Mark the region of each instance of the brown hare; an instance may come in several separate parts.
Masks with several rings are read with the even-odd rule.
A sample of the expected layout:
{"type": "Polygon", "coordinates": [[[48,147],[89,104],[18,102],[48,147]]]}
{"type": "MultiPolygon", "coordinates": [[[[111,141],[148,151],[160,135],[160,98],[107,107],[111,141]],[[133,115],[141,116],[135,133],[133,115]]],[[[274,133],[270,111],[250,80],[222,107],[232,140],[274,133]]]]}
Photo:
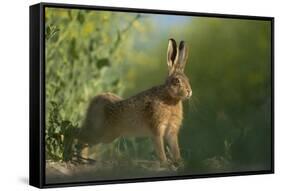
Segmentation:
{"type": "Polygon", "coordinates": [[[184,73],[184,69],[188,56],[188,51],[185,42],[181,41],[178,48],[174,39],[169,39],[167,54],[168,74],[167,78],[163,84],[149,89],[127,99],[123,99],[120,97],[111,93],[103,93],[93,98],[88,108],[85,120],[78,136],[78,140],[82,143],[91,146],[100,143],[108,143],[119,137],[136,136],[142,136],[151,137],[155,145],[156,154],[163,163],[167,161],[164,144],[167,143],[170,149],[174,162],[178,162],[181,158],[178,140],[178,136],[183,117],[182,101],[190,98],[192,94],[191,86],[187,77],[184,73]]]}

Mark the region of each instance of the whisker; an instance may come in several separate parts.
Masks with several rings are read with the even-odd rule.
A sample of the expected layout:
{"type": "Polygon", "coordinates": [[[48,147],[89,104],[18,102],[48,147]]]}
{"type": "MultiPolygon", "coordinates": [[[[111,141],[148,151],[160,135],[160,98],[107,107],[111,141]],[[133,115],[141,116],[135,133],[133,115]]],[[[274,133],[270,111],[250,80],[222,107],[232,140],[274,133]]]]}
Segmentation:
{"type": "Polygon", "coordinates": [[[191,111],[198,112],[197,102],[198,103],[199,102],[197,97],[196,96],[192,96],[189,102],[190,107],[191,111]]]}
{"type": "Polygon", "coordinates": [[[189,103],[190,108],[192,112],[197,112],[197,109],[192,99],[191,99],[189,103]]]}

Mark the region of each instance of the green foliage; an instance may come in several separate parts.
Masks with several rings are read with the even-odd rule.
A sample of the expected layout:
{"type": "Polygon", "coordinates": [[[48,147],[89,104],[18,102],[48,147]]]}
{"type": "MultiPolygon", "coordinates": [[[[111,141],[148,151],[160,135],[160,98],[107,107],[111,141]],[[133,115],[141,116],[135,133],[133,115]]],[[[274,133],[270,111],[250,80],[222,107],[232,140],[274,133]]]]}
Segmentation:
{"type": "Polygon", "coordinates": [[[47,8],[46,15],[46,26],[45,30],[46,42],[46,110],[47,116],[46,139],[46,150],[47,158],[54,160],[61,160],[66,161],[70,160],[75,153],[74,139],[75,129],[79,128],[83,120],[89,101],[96,95],[105,91],[109,91],[122,96],[124,89],[124,85],[122,76],[125,71],[126,64],[123,64],[122,56],[125,50],[122,46],[126,46],[130,40],[122,41],[130,31],[134,22],[136,22],[141,16],[137,14],[124,15],[126,14],[116,14],[108,12],[98,13],[86,11],[58,9],[47,8]],[[114,25],[117,21],[123,23],[120,26],[114,25]]]}
{"type": "Polygon", "coordinates": [[[60,106],[55,103],[56,102],[51,102],[51,108],[50,115],[48,119],[48,125],[46,129],[46,137],[45,137],[47,159],[57,160],[70,161],[74,154],[74,147],[73,143],[74,139],[74,129],[77,128],[77,125],[74,125],[69,121],[61,119],[61,117],[59,114],[59,110],[61,110],[60,106]]]}

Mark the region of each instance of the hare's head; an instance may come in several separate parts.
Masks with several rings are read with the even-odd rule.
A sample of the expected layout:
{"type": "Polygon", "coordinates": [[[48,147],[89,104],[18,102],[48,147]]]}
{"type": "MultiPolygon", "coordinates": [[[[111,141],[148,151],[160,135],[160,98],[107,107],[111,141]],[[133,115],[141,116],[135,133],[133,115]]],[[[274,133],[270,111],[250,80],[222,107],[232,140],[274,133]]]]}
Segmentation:
{"type": "Polygon", "coordinates": [[[168,73],[168,77],[165,84],[171,97],[181,100],[189,99],[191,97],[192,93],[191,85],[190,85],[188,77],[185,75],[184,70],[188,57],[188,49],[184,41],[180,41],[179,47],[177,47],[176,42],[174,39],[170,39],[168,45],[167,55],[168,73]]]}

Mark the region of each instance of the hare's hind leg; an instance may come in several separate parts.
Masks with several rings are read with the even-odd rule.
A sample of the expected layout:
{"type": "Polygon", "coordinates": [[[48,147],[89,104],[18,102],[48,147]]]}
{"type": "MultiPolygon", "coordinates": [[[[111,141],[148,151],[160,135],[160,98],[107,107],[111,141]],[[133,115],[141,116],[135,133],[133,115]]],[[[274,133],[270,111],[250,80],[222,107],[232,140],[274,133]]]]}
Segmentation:
{"type": "Polygon", "coordinates": [[[81,157],[88,159],[89,157],[89,145],[87,145],[89,144],[85,145],[83,149],[81,151],[81,155],[80,153],[81,157]]]}
{"type": "Polygon", "coordinates": [[[88,150],[88,144],[85,143],[78,140],[76,145],[76,149],[77,153],[76,152],[77,156],[78,161],[79,160],[83,158],[88,158],[89,155],[88,150]]]}
{"type": "Polygon", "coordinates": [[[79,145],[78,147],[80,147],[77,154],[77,158],[78,162],[83,163],[92,164],[96,162],[96,160],[91,158],[90,159],[90,154],[89,150],[91,146],[92,145],[86,144],[82,145],[84,146],[79,145]]]}

